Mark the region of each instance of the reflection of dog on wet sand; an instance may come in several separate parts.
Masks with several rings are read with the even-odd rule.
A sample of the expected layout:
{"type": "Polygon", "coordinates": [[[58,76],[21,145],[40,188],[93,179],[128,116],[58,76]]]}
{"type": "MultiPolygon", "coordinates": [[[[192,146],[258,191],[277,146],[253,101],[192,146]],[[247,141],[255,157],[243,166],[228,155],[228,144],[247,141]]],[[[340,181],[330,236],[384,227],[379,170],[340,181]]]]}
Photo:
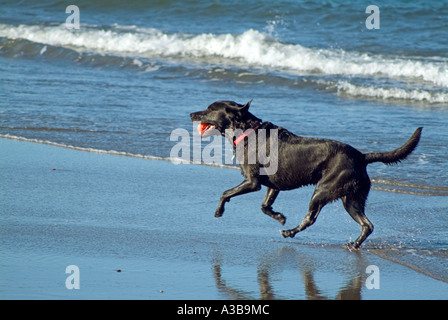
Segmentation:
{"type": "Polygon", "coordinates": [[[190,115],[192,121],[200,122],[198,130],[202,137],[207,137],[213,135],[221,135],[227,137],[235,150],[243,146],[247,159],[256,158],[255,162],[246,161],[240,162],[241,171],[245,179],[241,184],[224,192],[214,216],[219,217],[223,215],[225,203],[235,196],[260,190],[262,185],[267,186],[267,192],[261,208],[264,213],[284,224],[286,219],[282,214],[272,210],[272,205],[280,191],[294,189],[308,185],[317,185],[311,199],[308,212],[301,223],[295,228],[282,231],[283,237],[293,237],[299,232],[312,225],[323,207],[327,204],[338,199],[342,200],[344,207],[349,214],[362,228],[361,234],[354,242],[349,244],[349,248],[358,248],[373,231],[373,226],[364,213],[365,205],[371,184],[366,169],[367,165],[374,162],[382,162],[386,164],[393,164],[405,159],[416,147],[420,139],[422,128],[418,128],[407,142],[402,146],[391,152],[362,153],[349,145],[336,141],[325,139],[306,138],[297,136],[285,129],[268,122],[263,122],[249,112],[250,102],[244,105],[229,101],[219,101],[212,104],[204,111],[195,112],[190,115]],[[277,139],[277,157],[273,157],[270,161],[276,161],[276,173],[260,174],[263,164],[259,158],[259,152],[249,147],[249,137],[256,138],[258,142],[263,141],[263,148],[272,154],[271,140],[277,139]],[[237,136],[230,136],[229,132],[245,132],[237,136]],[[277,132],[276,138],[270,136],[271,132],[277,132]],[[259,136],[262,129],[264,134],[263,139],[259,136]]]}
{"type": "MultiPolygon", "coordinates": [[[[269,258],[260,262],[257,268],[256,275],[260,293],[259,297],[252,295],[249,290],[245,290],[238,286],[232,286],[226,283],[234,283],[236,279],[227,279],[223,275],[222,263],[220,259],[215,260],[213,267],[213,273],[217,289],[228,299],[239,300],[248,300],[257,299],[264,300],[285,299],[292,298],[282,296],[282,289],[278,294],[273,286],[273,282],[272,278],[276,279],[276,273],[283,269],[284,263],[279,261],[283,259],[288,259],[288,262],[294,261],[295,265],[292,270],[297,270],[301,274],[304,288],[304,292],[307,300],[360,300],[363,286],[365,279],[363,271],[365,268],[362,256],[358,256],[357,263],[354,264],[358,266],[359,271],[353,272],[345,284],[334,297],[324,294],[324,292],[328,291],[324,283],[317,283],[314,276],[316,270],[307,263],[305,264],[299,263],[303,256],[297,252],[288,250],[282,250],[279,256],[276,255],[272,260],[273,264],[269,263],[269,258]]],[[[305,260],[309,262],[309,256],[305,260]]],[[[297,283],[297,289],[301,285],[297,283]]],[[[315,262],[314,260],[311,265],[315,262]]]]}
{"type": "MultiPolygon", "coordinates": [[[[229,299],[245,300],[256,299],[258,298],[249,296],[243,290],[230,287],[226,283],[222,276],[221,266],[217,263],[214,267],[214,276],[217,287],[219,290],[227,295],[229,299]]],[[[332,299],[337,300],[360,300],[363,282],[362,276],[358,275],[350,280],[339,292],[337,296],[332,299]]],[[[332,298],[323,295],[316,284],[313,272],[309,270],[305,270],[302,275],[305,289],[306,298],[309,300],[329,300],[332,298]]],[[[270,282],[269,273],[267,270],[258,270],[258,276],[257,276],[260,292],[260,300],[272,300],[282,298],[276,296],[270,282]]]]}

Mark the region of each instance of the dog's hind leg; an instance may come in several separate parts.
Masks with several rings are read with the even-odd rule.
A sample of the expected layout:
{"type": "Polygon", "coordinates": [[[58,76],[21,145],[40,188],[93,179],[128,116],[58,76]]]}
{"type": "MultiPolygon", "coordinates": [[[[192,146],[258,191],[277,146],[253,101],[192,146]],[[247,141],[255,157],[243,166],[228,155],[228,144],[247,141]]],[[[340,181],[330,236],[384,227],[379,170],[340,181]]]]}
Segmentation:
{"type": "Polygon", "coordinates": [[[263,213],[267,215],[281,223],[283,225],[284,225],[286,221],[286,217],[282,214],[278,212],[273,211],[272,209],[272,205],[277,197],[280,191],[281,190],[274,189],[272,188],[268,188],[265,197],[261,206],[261,209],[263,213]]]}
{"type": "Polygon", "coordinates": [[[317,187],[310,202],[308,212],[300,224],[300,225],[295,228],[288,230],[282,230],[281,232],[282,236],[286,238],[289,237],[293,238],[295,235],[297,233],[304,230],[313,224],[316,220],[321,210],[325,205],[333,200],[328,195],[326,191],[318,187],[317,187]]]}
{"type": "Polygon", "coordinates": [[[360,246],[373,231],[373,224],[369,221],[364,212],[365,204],[367,196],[352,197],[354,196],[346,196],[341,198],[345,209],[356,222],[361,226],[362,230],[361,235],[353,242],[346,245],[349,249],[351,248],[358,249],[360,246]]]}

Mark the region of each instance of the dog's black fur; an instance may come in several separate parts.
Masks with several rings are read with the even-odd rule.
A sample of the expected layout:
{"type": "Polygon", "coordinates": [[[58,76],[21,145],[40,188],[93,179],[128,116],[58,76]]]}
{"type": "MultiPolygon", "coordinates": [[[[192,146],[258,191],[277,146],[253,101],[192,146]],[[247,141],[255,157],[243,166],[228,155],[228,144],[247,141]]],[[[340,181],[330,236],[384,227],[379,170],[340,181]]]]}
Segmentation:
{"type": "MultiPolygon", "coordinates": [[[[282,214],[272,210],[272,205],[281,190],[291,190],[307,185],[317,185],[310,202],[308,212],[301,223],[295,228],[282,231],[283,237],[292,237],[313,224],[322,208],[327,204],[338,199],[342,200],[344,207],[349,214],[362,228],[362,234],[352,243],[348,244],[349,248],[358,248],[373,231],[373,226],[364,213],[366,202],[371,184],[366,168],[368,164],[375,162],[382,162],[386,164],[392,164],[397,163],[406,158],[416,147],[420,139],[422,128],[418,128],[407,142],[396,150],[390,152],[362,153],[349,145],[332,140],[308,138],[297,136],[285,129],[268,122],[263,122],[249,112],[250,102],[245,105],[241,105],[231,101],[217,101],[209,106],[206,110],[190,114],[191,120],[214,126],[214,130],[205,131],[203,136],[220,134],[226,137],[226,129],[233,131],[240,129],[244,131],[250,128],[256,128],[254,132],[258,135],[260,129],[266,129],[266,144],[269,150],[270,129],[278,129],[278,168],[275,174],[267,175],[259,175],[261,165],[257,158],[256,163],[240,162],[241,172],[245,179],[241,184],[224,192],[220,201],[214,217],[219,217],[223,215],[225,203],[235,196],[260,190],[262,185],[267,186],[267,192],[260,209],[269,216],[284,224],[286,219],[282,214]]],[[[227,132],[227,137],[233,146],[236,137],[230,136],[227,132]]],[[[244,144],[246,155],[249,151],[246,137],[244,144]]]]}

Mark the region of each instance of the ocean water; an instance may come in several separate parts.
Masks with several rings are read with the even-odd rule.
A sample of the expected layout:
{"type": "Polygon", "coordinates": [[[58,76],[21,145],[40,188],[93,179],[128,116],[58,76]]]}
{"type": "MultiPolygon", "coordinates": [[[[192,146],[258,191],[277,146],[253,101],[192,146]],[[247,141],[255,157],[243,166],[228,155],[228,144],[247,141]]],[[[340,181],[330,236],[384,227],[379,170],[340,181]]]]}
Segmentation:
{"type": "MultiPolygon", "coordinates": [[[[421,142],[412,155],[400,164],[391,167],[378,163],[369,165],[368,170],[374,189],[385,191],[386,199],[394,192],[405,193],[402,200],[415,204],[416,212],[405,212],[397,202],[390,201],[389,209],[407,218],[405,233],[413,240],[408,243],[394,242],[395,230],[387,230],[392,237],[370,247],[385,256],[412,264],[416,258],[438,268],[439,279],[446,279],[448,213],[448,2],[432,0],[355,1],[351,0],[302,1],[282,0],[278,1],[252,0],[178,1],[170,0],[148,1],[76,1],[79,11],[79,29],[69,29],[73,21],[65,10],[70,3],[54,0],[28,1],[0,1],[0,137],[39,142],[78,150],[150,158],[167,158],[179,141],[172,133],[179,128],[189,133],[192,142],[196,131],[188,116],[191,112],[204,109],[215,100],[233,100],[242,104],[252,99],[251,111],[258,117],[284,127],[299,135],[333,139],[348,143],[363,152],[388,151],[403,145],[418,126],[424,127],[421,142]],[[371,29],[366,21],[372,13],[365,13],[368,5],[376,5],[379,10],[379,29],[371,29]],[[419,203],[419,197],[434,199],[434,204],[419,203]],[[425,228],[425,221],[431,221],[431,229],[425,228]]],[[[372,195],[368,204],[370,212],[381,211],[383,198],[372,195]]],[[[202,141],[202,147],[215,140],[202,141]]]]}
{"type": "Polygon", "coordinates": [[[378,188],[421,194],[448,194],[448,31],[448,3],[443,1],[377,1],[379,29],[368,29],[366,5],[355,1],[125,1],[78,1],[80,29],[70,29],[72,12],[66,13],[67,4],[59,1],[45,0],[37,2],[0,1],[0,134],[82,148],[167,158],[178,140],[170,136],[175,129],[184,128],[193,136],[194,129],[187,114],[203,109],[216,100],[232,100],[243,103],[253,98],[252,112],[261,118],[285,127],[302,136],[330,138],[348,143],[364,152],[392,150],[404,143],[418,126],[424,126],[422,142],[412,156],[401,165],[390,168],[380,164],[369,165],[369,173],[378,188]]]}

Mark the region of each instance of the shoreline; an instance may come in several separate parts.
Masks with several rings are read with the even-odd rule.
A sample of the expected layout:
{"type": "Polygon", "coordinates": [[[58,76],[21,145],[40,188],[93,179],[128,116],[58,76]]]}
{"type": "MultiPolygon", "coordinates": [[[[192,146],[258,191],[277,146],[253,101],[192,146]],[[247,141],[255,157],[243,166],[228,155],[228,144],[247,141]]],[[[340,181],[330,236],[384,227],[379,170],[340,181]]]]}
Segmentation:
{"type": "MultiPolygon", "coordinates": [[[[236,170],[240,170],[237,165],[220,164],[214,163],[200,162],[178,158],[163,157],[130,153],[126,152],[111,150],[105,150],[83,147],[79,147],[71,145],[38,139],[28,138],[6,134],[0,134],[0,138],[19,141],[35,143],[47,145],[79,151],[93,153],[127,157],[142,159],[170,162],[177,165],[180,164],[189,164],[236,170]]],[[[440,186],[436,186],[418,185],[410,183],[405,183],[382,178],[371,178],[372,185],[371,189],[379,191],[397,193],[408,194],[420,196],[448,196],[448,187],[440,186]]]]}
{"type": "MultiPolygon", "coordinates": [[[[433,269],[432,271],[426,270],[422,267],[415,263],[407,262],[401,260],[390,255],[386,252],[381,252],[383,251],[373,249],[368,251],[382,258],[401,265],[423,274],[436,280],[448,283],[448,278],[447,274],[440,270],[434,271],[433,269]]],[[[445,251],[440,252],[444,259],[448,259],[448,250],[443,250],[445,251]]]]}
{"type": "MultiPolygon", "coordinates": [[[[405,251],[393,245],[409,237],[400,230],[409,227],[398,224],[393,226],[374,212],[381,212],[383,204],[393,204],[392,209],[416,206],[414,200],[432,208],[443,208],[442,197],[421,197],[381,192],[373,193],[369,210],[378,228],[360,252],[350,252],[341,247],[349,237],[357,235],[359,231],[337,204],[328,207],[311,230],[289,241],[281,239],[278,230],[282,227],[259,212],[259,204],[264,194],[257,193],[238,198],[228,204],[224,218],[213,219],[213,209],[221,193],[227,187],[240,182],[240,173],[236,170],[221,170],[208,166],[174,165],[168,161],[153,161],[130,157],[112,157],[108,154],[86,152],[49,145],[0,138],[0,176],[5,183],[1,186],[2,200],[0,265],[2,289],[0,299],[197,299],[311,299],[315,298],[380,299],[446,299],[448,292],[446,279],[435,280],[444,269],[444,256],[431,258],[418,271],[404,265],[413,263],[407,256],[416,255],[411,246],[404,244],[405,251]],[[68,276],[64,271],[68,265],[78,265],[81,273],[81,290],[67,290],[64,283],[68,276]],[[365,269],[372,264],[381,270],[381,289],[367,289],[365,283],[369,275],[365,269]],[[380,257],[391,252],[406,253],[406,257],[394,256],[380,257]],[[318,287],[317,296],[311,294],[313,287],[318,287]]],[[[285,193],[278,202],[278,209],[288,214],[287,224],[291,225],[301,218],[301,212],[292,213],[291,207],[305,208],[309,198],[310,188],[298,193],[285,193]]],[[[422,237],[435,237],[422,229],[422,237]]]]}

